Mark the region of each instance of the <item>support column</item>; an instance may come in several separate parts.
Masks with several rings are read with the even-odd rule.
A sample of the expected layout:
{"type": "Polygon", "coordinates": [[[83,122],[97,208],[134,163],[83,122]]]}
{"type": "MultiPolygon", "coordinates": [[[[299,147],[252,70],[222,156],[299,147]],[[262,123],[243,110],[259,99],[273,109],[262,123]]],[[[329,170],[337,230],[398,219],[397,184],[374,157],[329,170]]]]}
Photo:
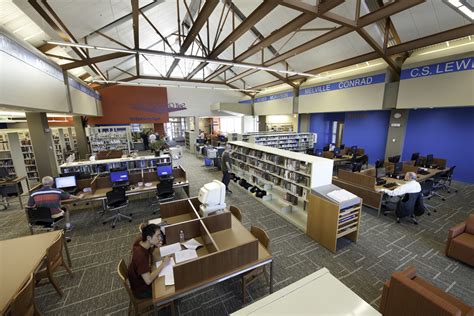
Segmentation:
{"type": "Polygon", "coordinates": [[[267,130],[266,123],[266,116],[262,115],[260,117],[259,115],[259,120],[258,131],[265,131],[267,130]]]}
{"type": "Polygon", "coordinates": [[[310,120],[311,114],[300,114],[299,117],[299,128],[298,132],[309,132],[310,130],[310,120]]]}
{"type": "Polygon", "coordinates": [[[51,130],[49,127],[46,113],[42,112],[26,112],[26,117],[27,123],[35,157],[38,172],[40,179],[45,176],[58,176],[58,168],[54,151],[54,144],[51,130]]]}
{"type": "Polygon", "coordinates": [[[299,112],[299,88],[293,88],[293,99],[292,97],[293,103],[293,112],[292,110],[293,116],[293,120],[292,118],[293,124],[293,129],[291,130],[298,132],[299,130],[299,119],[300,119],[298,114],[299,112]]]}
{"type": "MultiPolygon", "coordinates": [[[[85,130],[82,124],[81,116],[74,116],[73,119],[73,125],[75,130],[77,145],[78,147],[79,157],[76,158],[77,160],[82,159],[86,159],[88,154],[89,154],[89,148],[86,135],[85,130]]],[[[70,135],[71,141],[71,145],[73,146],[72,134],[70,135]]]]}
{"type": "Polygon", "coordinates": [[[404,110],[396,109],[391,111],[391,113],[389,125],[386,145],[385,158],[397,155],[401,155],[403,151],[404,139],[405,139],[407,123],[408,121],[409,110],[404,110]]]}

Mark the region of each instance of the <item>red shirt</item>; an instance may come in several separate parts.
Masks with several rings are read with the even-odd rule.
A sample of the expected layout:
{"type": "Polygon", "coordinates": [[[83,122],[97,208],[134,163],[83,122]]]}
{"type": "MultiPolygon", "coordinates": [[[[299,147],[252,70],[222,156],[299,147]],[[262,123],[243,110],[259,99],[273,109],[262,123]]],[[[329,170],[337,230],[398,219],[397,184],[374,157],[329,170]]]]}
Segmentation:
{"type": "Polygon", "coordinates": [[[141,292],[142,293],[151,290],[151,284],[147,285],[141,275],[147,272],[151,272],[150,263],[151,253],[151,249],[146,249],[139,244],[141,240],[137,240],[133,245],[132,254],[132,259],[130,264],[128,268],[128,276],[130,284],[132,291],[135,296],[139,296],[141,292]]]}

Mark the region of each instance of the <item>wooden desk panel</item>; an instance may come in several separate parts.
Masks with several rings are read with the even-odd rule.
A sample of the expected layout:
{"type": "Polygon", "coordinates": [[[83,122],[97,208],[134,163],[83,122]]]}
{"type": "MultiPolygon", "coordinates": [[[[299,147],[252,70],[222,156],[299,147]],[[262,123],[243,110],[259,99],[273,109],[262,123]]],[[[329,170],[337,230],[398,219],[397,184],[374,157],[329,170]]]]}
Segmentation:
{"type": "Polygon", "coordinates": [[[30,276],[41,262],[46,253],[47,248],[60,236],[61,231],[54,231],[35,235],[0,241],[0,310],[3,316],[8,306],[13,298],[23,286],[30,276]]]}

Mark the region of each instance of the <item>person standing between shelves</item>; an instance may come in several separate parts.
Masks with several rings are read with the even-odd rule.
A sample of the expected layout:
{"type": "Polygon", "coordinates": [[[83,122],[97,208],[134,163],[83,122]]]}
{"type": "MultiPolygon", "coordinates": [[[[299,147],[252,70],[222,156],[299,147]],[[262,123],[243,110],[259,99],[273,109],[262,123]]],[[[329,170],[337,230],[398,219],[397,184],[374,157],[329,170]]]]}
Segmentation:
{"type": "Polygon", "coordinates": [[[69,194],[69,193],[57,188],[53,188],[54,180],[51,176],[46,176],[42,178],[42,187],[31,194],[28,201],[28,207],[43,207],[50,208],[51,212],[52,219],[64,216],[66,223],[66,231],[70,231],[73,227],[70,222],[69,208],[65,207],[61,207],[61,200],[70,199],[79,199],[84,196],[81,194],[77,196],[69,194]]]}
{"type": "Polygon", "coordinates": [[[232,192],[229,188],[230,177],[230,173],[232,170],[232,166],[230,157],[231,151],[231,145],[227,144],[225,148],[225,150],[222,155],[221,162],[221,169],[223,173],[222,183],[224,183],[226,187],[226,192],[228,193],[232,193],[232,192]]]}
{"type": "Polygon", "coordinates": [[[152,272],[150,266],[152,263],[152,254],[155,248],[159,248],[163,243],[164,237],[158,225],[153,224],[149,224],[142,229],[142,237],[133,244],[131,261],[128,267],[128,275],[131,289],[135,297],[141,299],[152,297],[152,282],[156,279],[163,268],[168,264],[170,257],[168,256],[164,257],[159,267],[152,272]]]}
{"type": "Polygon", "coordinates": [[[149,150],[149,145],[148,147],[149,142],[147,133],[144,132],[146,131],[142,131],[140,135],[142,139],[144,146],[144,150],[149,150]]]}

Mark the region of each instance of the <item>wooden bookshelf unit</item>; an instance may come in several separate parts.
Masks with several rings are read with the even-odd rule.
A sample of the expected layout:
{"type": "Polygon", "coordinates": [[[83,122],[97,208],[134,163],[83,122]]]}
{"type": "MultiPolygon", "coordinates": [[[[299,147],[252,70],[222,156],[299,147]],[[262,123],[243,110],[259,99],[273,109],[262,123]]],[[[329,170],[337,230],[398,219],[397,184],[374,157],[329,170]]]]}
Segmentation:
{"type": "Polygon", "coordinates": [[[259,199],[277,213],[302,230],[306,231],[307,214],[305,210],[308,200],[308,196],[312,188],[324,185],[330,184],[332,180],[333,161],[328,159],[255,144],[238,141],[229,143],[233,149],[231,156],[233,167],[238,177],[245,179],[249,183],[266,191],[267,195],[259,199]]]}

